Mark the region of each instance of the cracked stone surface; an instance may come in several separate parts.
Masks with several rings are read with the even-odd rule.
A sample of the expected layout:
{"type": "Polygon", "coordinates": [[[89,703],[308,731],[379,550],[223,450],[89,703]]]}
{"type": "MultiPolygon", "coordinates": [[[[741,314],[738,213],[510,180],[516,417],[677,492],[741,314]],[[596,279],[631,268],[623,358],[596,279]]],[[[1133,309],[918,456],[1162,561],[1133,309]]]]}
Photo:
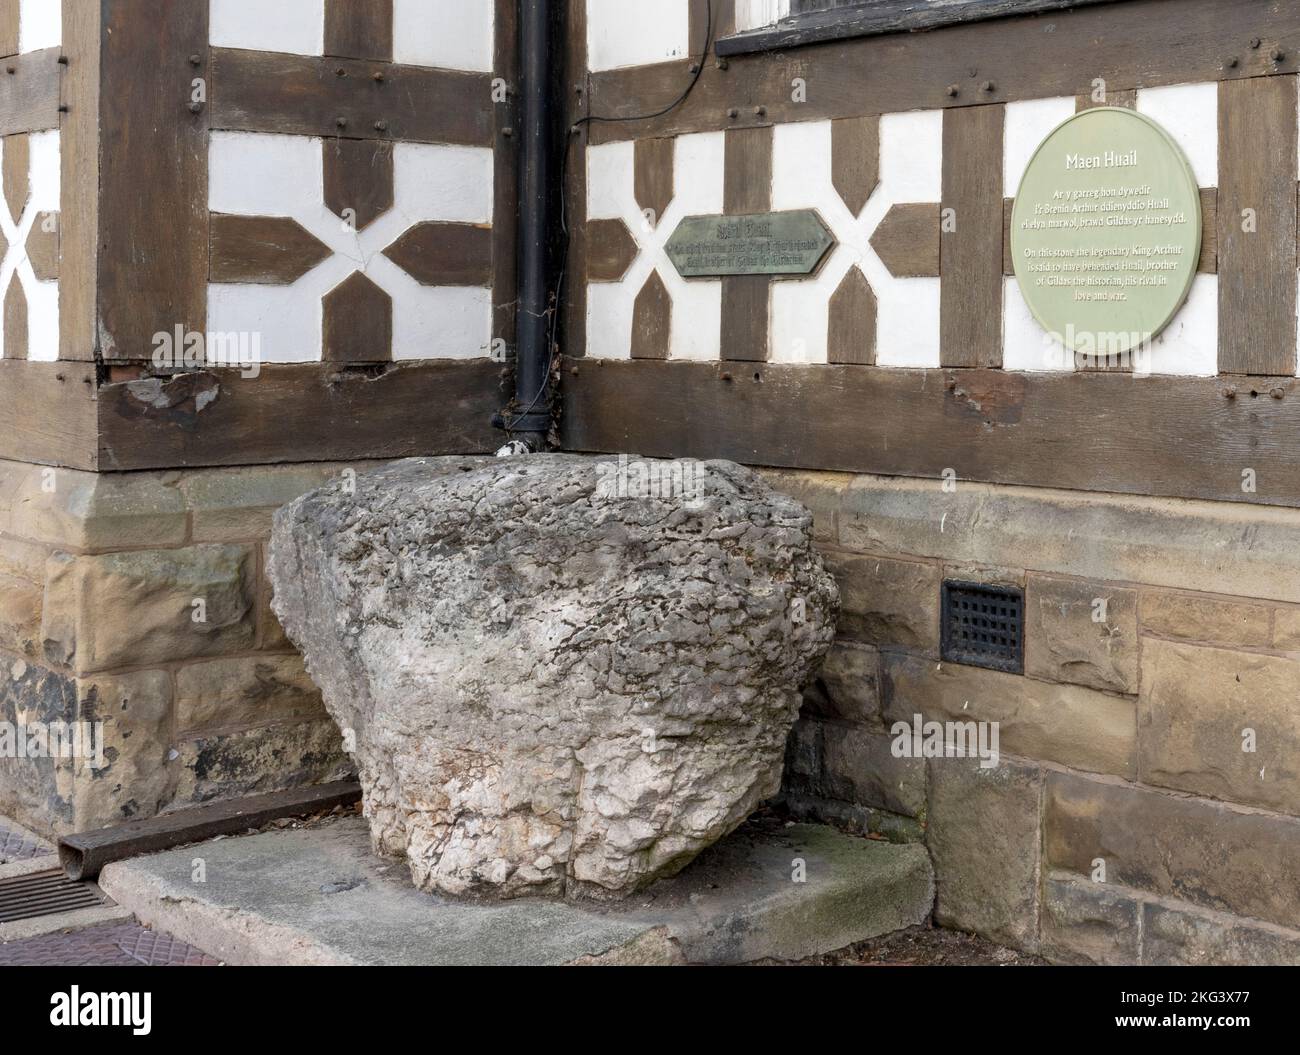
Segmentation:
{"type": "Polygon", "coordinates": [[[800,709],[800,691],[832,640],[839,593],[813,547],[811,513],[749,470],[729,462],[622,462],[565,455],[412,459],[305,495],[277,513],[269,561],[276,615],[300,650],[359,767],[373,846],[379,853],[405,856],[418,888],[453,895],[509,897],[528,894],[617,897],[679,870],[778,791],[786,737],[800,709]]]}

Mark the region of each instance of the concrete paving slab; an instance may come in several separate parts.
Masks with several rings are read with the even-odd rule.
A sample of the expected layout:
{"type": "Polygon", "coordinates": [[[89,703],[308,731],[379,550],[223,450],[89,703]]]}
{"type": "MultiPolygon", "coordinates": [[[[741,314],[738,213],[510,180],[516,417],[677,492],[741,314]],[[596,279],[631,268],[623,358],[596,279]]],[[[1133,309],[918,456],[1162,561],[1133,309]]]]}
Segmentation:
{"type": "Polygon", "coordinates": [[[141,920],[231,964],[554,965],[576,963],[727,963],[770,957],[789,959],[829,951],[922,921],[930,912],[934,886],[928,858],[920,845],[896,845],[854,838],[816,825],[749,824],[707,852],[680,876],[616,905],[523,899],[506,903],[457,902],[415,891],[401,862],[373,857],[364,820],[349,817],[322,826],[223,839],[109,865],[99,877],[102,889],[141,920]]]}

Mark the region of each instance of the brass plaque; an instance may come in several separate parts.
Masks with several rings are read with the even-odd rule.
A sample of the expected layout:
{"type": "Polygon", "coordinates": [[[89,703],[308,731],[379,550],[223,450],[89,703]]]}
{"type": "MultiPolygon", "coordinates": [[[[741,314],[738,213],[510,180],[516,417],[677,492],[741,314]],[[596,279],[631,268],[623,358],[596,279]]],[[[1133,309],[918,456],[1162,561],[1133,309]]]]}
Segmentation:
{"type": "Polygon", "coordinates": [[[682,277],[715,277],[733,275],[808,275],[814,270],[836,241],[814,209],[731,215],[697,215],[684,218],[667,241],[665,251],[682,277]]]}
{"type": "Polygon", "coordinates": [[[1015,198],[1010,234],[1014,271],[1025,302],[1050,338],[1080,356],[1119,356],[1144,347],[1170,322],[1189,292],[1197,268],[1201,239],[1200,197],[1197,182],[1181,150],[1162,128],[1145,116],[1128,109],[1100,107],[1074,114],[1048,135],[1030,161],[1015,198]]]}

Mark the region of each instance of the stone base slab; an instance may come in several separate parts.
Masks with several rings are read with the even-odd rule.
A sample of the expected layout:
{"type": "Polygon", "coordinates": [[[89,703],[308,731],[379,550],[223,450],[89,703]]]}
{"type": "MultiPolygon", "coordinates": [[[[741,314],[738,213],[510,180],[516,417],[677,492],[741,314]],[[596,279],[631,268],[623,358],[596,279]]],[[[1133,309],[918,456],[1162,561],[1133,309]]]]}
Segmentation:
{"type": "Polygon", "coordinates": [[[110,865],[99,878],[102,889],[146,923],[236,965],[500,965],[734,963],[769,958],[798,960],[922,922],[929,914],[934,892],[929,861],[923,847],[857,839],[817,825],[750,822],[701,856],[685,872],[616,907],[535,899],[500,902],[459,902],[420,893],[411,884],[402,862],[372,855],[365,821],[351,817],[317,828],[275,831],[208,843],[110,865]],[[196,859],[202,861],[206,882],[195,882],[196,859]]]}

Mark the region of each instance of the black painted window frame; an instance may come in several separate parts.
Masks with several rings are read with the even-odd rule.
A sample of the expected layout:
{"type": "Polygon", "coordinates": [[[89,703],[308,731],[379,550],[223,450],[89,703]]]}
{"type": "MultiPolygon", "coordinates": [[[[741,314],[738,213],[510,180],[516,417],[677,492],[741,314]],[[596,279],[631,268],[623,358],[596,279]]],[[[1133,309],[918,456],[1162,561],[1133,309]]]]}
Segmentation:
{"type": "Polygon", "coordinates": [[[903,32],[925,31],[966,23],[999,18],[1046,14],[1102,4],[1127,2],[1123,0],[949,0],[940,4],[927,0],[792,0],[791,14],[771,26],[748,30],[718,39],[715,46],[718,56],[740,55],[779,50],[822,42],[903,32]]]}

